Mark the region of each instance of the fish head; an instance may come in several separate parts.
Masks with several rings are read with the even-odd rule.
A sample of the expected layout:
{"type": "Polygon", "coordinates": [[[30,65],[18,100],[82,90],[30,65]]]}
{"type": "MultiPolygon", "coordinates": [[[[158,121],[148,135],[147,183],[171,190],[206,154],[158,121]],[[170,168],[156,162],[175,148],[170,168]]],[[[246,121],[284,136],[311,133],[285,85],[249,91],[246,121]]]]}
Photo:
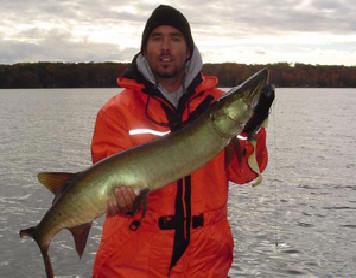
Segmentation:
{"type": "Polygon", "coordinates": [[[227,138],[240,133],[247,122],[252,116],[255,108],[259,101],[262,90],[266,85],[268,80],[268,69],[263,69],[253,75],[240,85],[230,90],[221,98],[217,102],[211,114],[211,117],[215,124],[217,130],[227,138]]]}

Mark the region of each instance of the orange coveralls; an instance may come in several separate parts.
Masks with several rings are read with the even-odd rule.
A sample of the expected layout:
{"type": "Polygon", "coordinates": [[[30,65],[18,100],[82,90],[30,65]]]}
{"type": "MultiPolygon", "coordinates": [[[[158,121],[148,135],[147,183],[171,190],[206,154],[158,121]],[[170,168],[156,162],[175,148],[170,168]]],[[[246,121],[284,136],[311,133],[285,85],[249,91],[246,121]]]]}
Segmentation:
{"type": "MultiPolygon", "coordinates": [[[[252,145],[246,141],[240,141],[243,157],[239,160],[235,154],[229,164],[226,163],[226,151],[222,151],[211,161],[190,175],[149,194],[147,200],[147,212],[145,218],[141,219],[141,214],[130,216],[119,215],[107,216],[103,226],[102,239],[96,255],[93,278],[114,278],[119,277],[140,278],[181,277],[195,278],[199,277],[226,278],[233,259],[233,241],[227,217],[228,181],[240,184],[249,182],[257,176],[248,166],[247,160],[253,149],[252,145]]],[[[200,76],[195,84],[191,86],[176,110],[162,95],[153,92],[143,84],[132,78],[124,77],[118,78],[118,84],[126,90],[111,98],[98,113],[91,147],[92,159],[94,163],[112,154],[156,138],[153,134],[130,134],[131,130],[143,129],[163,132],[180,128],[188,120],[196,117],[224,93],[216,88],[217,81],[215,77],[200,76]]],[[[262,127],[257,135],[256,154],[262,172],[265,168],[267,163],[266,132],[262,127]]]]}

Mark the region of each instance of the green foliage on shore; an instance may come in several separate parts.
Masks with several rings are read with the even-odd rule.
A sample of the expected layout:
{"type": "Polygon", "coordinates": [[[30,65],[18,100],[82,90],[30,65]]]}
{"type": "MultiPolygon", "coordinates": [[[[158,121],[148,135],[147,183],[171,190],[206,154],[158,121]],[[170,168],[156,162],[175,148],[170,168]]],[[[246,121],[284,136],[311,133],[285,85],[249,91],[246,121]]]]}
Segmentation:
{"type": "MultiPolygon", "coordinates": [[[[120,63],[60,63],[41,62],[37,63],[25,63],[10,65],[0,65],[0,89],[11,88],[110,88],[117,87],[116,82],[116,78],[121,75],[128,65],[120,63]]],[[[217,76],[219,80],[219,87],[231,87],[240,83],[252,74],[258,70],[267,67],[270,71],[270,81],[278,87],[300,87],[323,88],[356,88],[356,66],[333,66],[315,65],[297,64],[291,65],[286,63],[282,63],[265,65],[249,65],[241,64],[226,63],[222,64],[205,64],[203,68],[204,74],[217,76]]]]}

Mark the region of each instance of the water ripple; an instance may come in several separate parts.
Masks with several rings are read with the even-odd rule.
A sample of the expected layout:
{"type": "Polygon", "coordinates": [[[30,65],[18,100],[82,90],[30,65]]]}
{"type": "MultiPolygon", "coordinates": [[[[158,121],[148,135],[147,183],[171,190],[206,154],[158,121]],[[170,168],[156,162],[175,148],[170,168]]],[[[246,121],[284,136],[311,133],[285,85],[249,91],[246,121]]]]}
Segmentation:
{"type": "Polygon", "coordinates": [[[0,202],[4,203],[8,203],[12,204],[17,203],[17,202],[27,200],[30,196],[31,198],[32,194],[28,194],[19,196],[4,197],[0,196],[0,202]]]}
{"type": "MultiPolygon", "coordinates": [[[[356,115],[356,90],[328,91],[330,90],[277,89],[275,103],[267,131],[270,160],[261,185],[253,189],[248,185],[239,186],[231,185],[229,193],[229,217],[235,241],[234,260],[229,277],[270,278],[350,278],[356,277],[356,232],[355,214],[356,192],[355,176],[356,130],[353,126],[356,115]]],[[[53,197],[36,181],[36,173],[42,170],[78,171],[90,165],[90,139],[92,135],[96,113],[101,105],[118,90],[90,90],[48,90],[37,91],[15,90],[0,93],[0,122],[1,126],[0,151],[3,156],[0,162],[1,185],[0,190],[0,277],[34,277],[43,277],[43,262],[35,243],[28,239],[19,239],[17,230],[37,224],[51,203],[53,197]]],[[[90,233],[87,247],[80,262],[73,248],[73,239],[67,232],[56,236],[50,251],[55,261],[56,278],[90,277],[96,250],[100,240],[103,219],[95,221],[90,233]]]]}

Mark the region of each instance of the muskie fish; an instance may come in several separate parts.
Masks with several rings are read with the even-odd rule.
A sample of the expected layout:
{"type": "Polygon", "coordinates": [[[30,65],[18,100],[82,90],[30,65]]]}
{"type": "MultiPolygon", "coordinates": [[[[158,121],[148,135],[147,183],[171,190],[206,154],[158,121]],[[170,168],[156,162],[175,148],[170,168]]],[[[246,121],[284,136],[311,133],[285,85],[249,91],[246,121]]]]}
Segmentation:
{"type": "Polygon", "coordinates": [[[53,272],[48,251],[51,240],[62,229],[69,229],[74,237],[77,253],[81,257],[86,244],[92,221],[106,212],[108,199],[115,202],[114,188],[121,184],[140,192],[134,204],[136,210],[141,207],[148,192],[160,188],[185,176],[196,170],[212,159],[227,146],[232,138],[241,133],[248,120],[252,117],[253,111],[259,99],[262,89],[266,85],[268,77],[268,71],[263,69],[252,76],[239,86],[230,90],[198,118],[181,129],[152,141],[123,151],[113,155],[101,161],[81,172],[75,173],[42,172],[38,174],[38,180],[56,195],[52,205],[37,226],[20,231],[20,237],[28,236],[33,238],[37,243],[43,256],[47,278],[53,278],[53,272]]]}

